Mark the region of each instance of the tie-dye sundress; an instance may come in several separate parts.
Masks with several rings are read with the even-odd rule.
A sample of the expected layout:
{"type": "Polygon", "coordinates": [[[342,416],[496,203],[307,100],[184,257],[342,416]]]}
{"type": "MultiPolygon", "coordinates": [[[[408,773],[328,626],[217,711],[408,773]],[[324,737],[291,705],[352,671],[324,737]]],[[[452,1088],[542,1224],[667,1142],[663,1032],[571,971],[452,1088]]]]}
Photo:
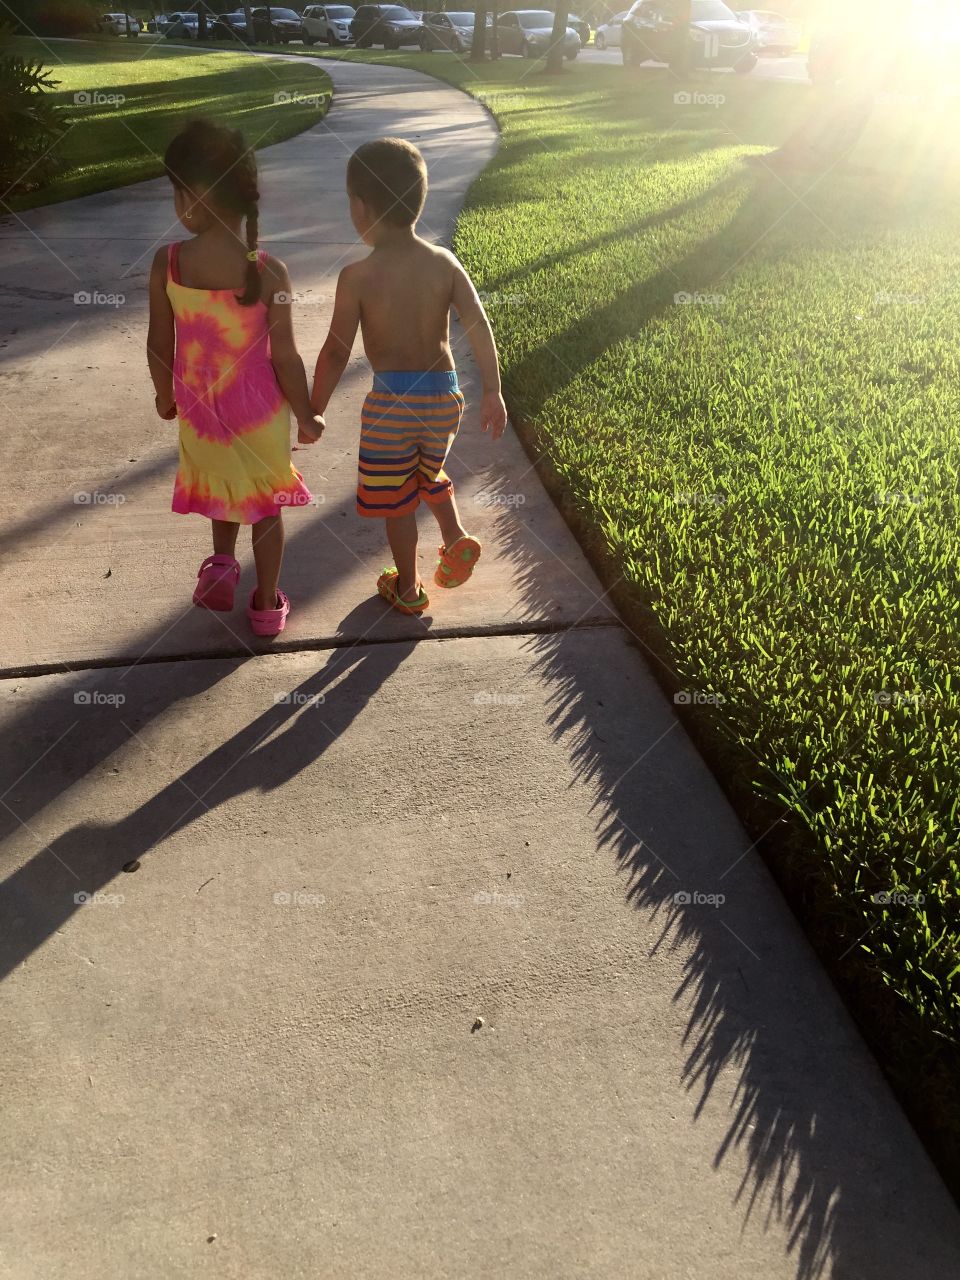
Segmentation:
{"type": "MultiPolygon", "coordinates": [[[[179,243],[169,246],[167,292],[175,317],[174,389],[180,425],[179,458],[172,507],[177,514],[198,513],[217,520],[251,524],[291,506],[310,504],[311,495],[290,459],[290,413],[271,362],[266,302],[243,306],[237,300],[237,290],[194,289],[180,283],[178,267],[179,243]]],[[[257,264],[262,272],[265,254],[261,253],[257,264]]]]}

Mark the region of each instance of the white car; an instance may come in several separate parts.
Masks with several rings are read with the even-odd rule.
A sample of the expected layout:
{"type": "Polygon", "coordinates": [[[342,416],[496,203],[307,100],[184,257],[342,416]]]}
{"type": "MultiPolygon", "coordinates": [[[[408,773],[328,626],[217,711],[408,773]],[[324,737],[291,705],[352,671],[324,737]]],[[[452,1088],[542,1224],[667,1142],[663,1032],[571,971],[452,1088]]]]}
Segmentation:
{"type": "Polygon", "coordinates": [[[171,39],[194,39],[198,37],[199,29],[199,22],[198,15],[191,11],[175,11],[158,16],[158,28],[163,35],[171,39]]]}
{"type": "Polygon", "coordinates": [[[602,50],[608,48],[618,48],[621,44],[621,26],[627,11],[623,11],[596,28],[594,39],[595,48],[602,50]]]}
{"type": "Polygon", "coordinates": [[[96,24],[96,29],[101,32],[118,36],[126,35],[135,36],[139,35],[141,28],[140,22],[132,16],[124,13],[108,13],[100,16],[96,24]]]}
{"type": "Polygon", "coordinates": [[[312,45],[322,40],[331,46],[343,45],[352,42],[351,23],[356,11],[350,5],[332,4],[322,5],[310,5],[303,10],[302,19],[304,43],[312,45]]]}
{"type": "Polygon", "coordinates": [[[798,25],[782,15],[775,12],[756,10],[739,11],[738,17],[747,20],[757,33],[759,40],[759,50],[761,54],[789,54],[797,49],[801,40],[801,31],[798,25]]]}

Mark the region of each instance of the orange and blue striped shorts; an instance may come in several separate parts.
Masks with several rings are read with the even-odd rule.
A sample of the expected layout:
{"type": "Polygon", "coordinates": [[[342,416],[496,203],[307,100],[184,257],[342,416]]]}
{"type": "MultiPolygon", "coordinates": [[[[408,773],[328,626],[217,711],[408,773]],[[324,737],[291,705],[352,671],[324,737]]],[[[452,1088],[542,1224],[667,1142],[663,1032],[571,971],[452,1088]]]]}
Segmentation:
{"type": "Polygon", "coordinates": [[[400,372],[375,372],[373,388],[367,395],[362,408],[357,499],[358,514],[368,517],[393,517],[416,511],[421,499],[432,504],[451,496],[454,486],[444,470],[447,454],[460,426],[464,403],[455,371],[400,372]]]}

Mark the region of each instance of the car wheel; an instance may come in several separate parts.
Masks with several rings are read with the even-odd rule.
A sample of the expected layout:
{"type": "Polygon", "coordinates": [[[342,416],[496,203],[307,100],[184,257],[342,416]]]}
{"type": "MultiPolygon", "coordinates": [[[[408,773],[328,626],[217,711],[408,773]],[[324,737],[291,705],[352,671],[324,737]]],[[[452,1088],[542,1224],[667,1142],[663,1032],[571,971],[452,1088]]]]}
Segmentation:
{"type": "Polygon", "coordinates": [[[752,72],[757,65],[758,59],[756,54],[751,54],[744,57],[737,62],[734,67],[735,73],[739,75],[746,75],[752,72]]]}
{"type": "Polygon", "coordinates": [[[426,36],[422,33],[419,38],[419,45],[421,52],[426,53],[432,52],[426,36]]]}
{"type": "Polygon", "coordinates": [[[576,49],[571,52],[564,54],[565,60],[572,61],[576,59],[578,55],[579,49],[576,49]]]}
{"type": "Polygon", "coordinates": [[[388,51],[397,51],[400,47],[399,39],[392,37],[384,40],[384,49],[388,51]]]}
{"type": "Polygon", "coordinates": [[[524,40],[521,49],[521,55],[525,58],[532,58],[535,56],[534,51],[531,45],[528,41],[524,40]]]}
{"type": "Polygon", "coordinates": [[[595,36],[594,41],[595,48],[602,51],[606,49],[606,40],[602,33],[598,32],[595,36]]]}
{"type": "Polygon", "coordinates": [[[356,42],[357,48],[362,49],[366,49],[371,47],[371,41],[366,38],[358,38],[356,42]]]}

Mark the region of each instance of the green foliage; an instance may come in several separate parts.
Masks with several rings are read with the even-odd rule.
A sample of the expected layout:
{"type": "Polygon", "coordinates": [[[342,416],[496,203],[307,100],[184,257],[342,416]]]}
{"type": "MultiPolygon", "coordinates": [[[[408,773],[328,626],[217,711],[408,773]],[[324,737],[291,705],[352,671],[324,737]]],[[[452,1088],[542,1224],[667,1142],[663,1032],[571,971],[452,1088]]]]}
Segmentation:
{"type": "Polygon", "coordinates": [[[55,146],[67,127],[56,109],[51,94],[57,83],[37,59],[19,51],[10,26],[2,25],[0,29],[0,183],[4,192],[32,189],[40,185],[56,167],[55,146]]]}

